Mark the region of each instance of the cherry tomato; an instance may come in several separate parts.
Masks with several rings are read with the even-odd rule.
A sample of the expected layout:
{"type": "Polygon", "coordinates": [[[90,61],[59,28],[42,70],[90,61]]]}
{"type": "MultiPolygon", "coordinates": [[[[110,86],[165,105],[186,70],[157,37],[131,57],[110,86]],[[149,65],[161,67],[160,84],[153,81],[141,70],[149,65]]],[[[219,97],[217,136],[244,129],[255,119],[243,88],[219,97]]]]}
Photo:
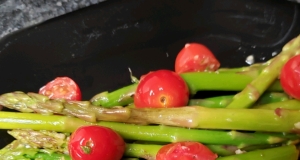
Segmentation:
{"type": "Polygon", "coordinates": [[[283,67],[281,71],[280,78],[280,82],[283,88],[283,89],[287,94],[296,99],[300,99],[300,55],[299,55],[292,57],[283,67]]]}
{"type": "Polygon", "coordinates": [[[74,132],[72,134],[68,146],[69,152],[72,159],[73,160],[120,160],[124,154],[125,148],[125,143],[121,136],[111,129],[106,127],[96,126],[85,126],[79,128],[74,132]]]}
{"type": "Polygon", "coordinates": [[[77,101],[81,100],[81,92],[79,87],[78,86],[71,78],[67,77],[58,77],[53,80],[49,82],[39,90],[39,93],[47,96],[52,99],[60,99],[73,100],[77,100],[77,101]]]}
{"type": "Polygon", "coordinates": [[[213,53],[205,46],[201,44],[195,43],[187,43],[184,47],[178,54],[175,61],[175,72],[181,74],[179,73],[192,72],[213,71],[217,70],[220,66],[220,62],[216,59],[213,53]]]}
{"type": "Polygon", "coordinates": [[[168,144],[162,147],[158,152],[156,156],[156,160],[215,160],[218,156],[205,146],[203,144],[196,142],[178,142],[174,143],[168,144]]]}
{"type": "Polygon", "coordinates": [[[151,72],[143,76],[142,77],[137,87],[134,97],[134,103],[137,108],[149,107],[158,108],[181,107],[187,105],[189,97],[189,90],[187,85],[183,79],[176,73],[172,71],[166,70],[159,70],[157,71],[151,72]]]}

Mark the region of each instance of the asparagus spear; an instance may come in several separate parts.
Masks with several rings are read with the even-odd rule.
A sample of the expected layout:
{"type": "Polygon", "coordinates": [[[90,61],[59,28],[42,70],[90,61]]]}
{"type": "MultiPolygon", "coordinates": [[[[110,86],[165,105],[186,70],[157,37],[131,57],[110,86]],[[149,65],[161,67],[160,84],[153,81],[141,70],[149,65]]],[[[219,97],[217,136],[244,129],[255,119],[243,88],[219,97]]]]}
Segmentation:
{"type": "Polygon", "coordinates": [[[21,92],[14,93],[9,93],[5,94],[0,97],[0,104],[13,109],[29,111],[30,109],[35,111],[42,110],[50,110],[54,113],[74,116],[90,122],[96,122],[96,120],[125,122],[128,123],[153,124],[159,124],[192,128],[215,129],[244,130],[257,131],[284,132],[298,132],[300,129],[300,112],[293,110],[280,109],[275,111],[264,109],[253,109],[249,110],[237,109],[213,108],[198,107],[165,108],[155,109],[157,108],[121,108],[109,109],[93,106],[86,102],[62,102],[58,103],[58,101],[48,99],[43,96],[44,101],[37,101],[38,98],[31,98],[42,96],[37,94],[32,93],[31,97],[21,92]],[[50,107],[47,106],[53,102],[59,107],[55,108],[54,105],[50,107]]]}
{"type": "Polygon", "coordinates": [[[60,153],[69,154],[68,149],[68,142],[70,138],[70,134],[64,133],[58,133],[54,131],[48,131],[44,130],[36,131],[29,129],[25,129],[19,130],[21,129],[18,129],[14,130],[8,131],[8,135],[9,134],[19,141],[24,144],[26,144],[34,148],[39,148],[50,149],[60,153]]]}
{"type": "Polygon", "coordinates": [[[270,64],[268,63],[257,63],[253,64],[249,66],[234,68],[221,68],[216,71],[220,73],[226,72],[235,73],[247,74],[252,71],[254,71],[258,73],[258,74],[268,65],[270,64]]]}
{"type": "Polygon", "coordinates": [[[257,145],[253,145],[241,148],[237,147],[239,146],[227,145],[216,145],[210,144],[205,146],[211,150],[211,151],[217,154],[219,155],[217,156],[228,156],[235,155],[237,151],[241,151],[246,152],[252,151],[260,149],[264,149],[278,147],[283,145],[281,144],[277,144],[257,145]]]}
{"type": "Polygon", "coordinates": [[[288,139],[283,137],[291,135],[290,134],[274,133],[243,133],[235,131],[207,130],[192,129],[179,127],[174,127],[159,125],[161,126],[150,125],[146,126],[131,124],[112,122],[107,122],[103,121],[95,123],[90,123],[77,118],[57,115],[44,115],[29,113],[6,112],[2,111],[0,114],[0,129],[21,129],[46,130],[60,132],[67,132],[69,133],[75,131],[78,127],[86,125],[98,125],[111,128],[120,134],[124,139],[133,140],[163,142],[195,141],[197,141],[206,144],[218,144],[235,145],[241,147],[258,144],[274,144],[282,142],[288,139]]]}
{"type": "Polygon", "coordinates": [[[162,146],[163,145],[147,144],[136,144],[132,143],[134,144],[126,144],[126,149],[124,154],[125,158],[126,156],[130,157],[134,157],[143,158],[149,160],[155,160],[156,156],[157,153],[162,146]]]}
{"type": "Polygon", "coordinates": [[[260,75],[248,84],[247,85],[242,91],[235,96],[233,101],[226,107],[231,108],[248,108],[252,106],[267,89],[278,77],[280,73],[280,71],[284,64],[292,57],[300,53],[300,34],[299,36],[295,38],[286,44],[283,48],[281,53],[275,57],[273,59],[267,67],[263,69],[263,70],[260,75]]]}
{"type": "MultiPolygon", "coordinates": [[[[180,75],[185,81],[187,84],[189,88],[191,94],[193,94],[197,93],[197,91],[209,90],[214,91],[212,90],[227,91],[240,91],[244,89],[255,77],[247,75],[242,74],[230,73],[205,72],[192,72],[190,73],[184,73],[180,75]]],[[[272,91],[282,91],[282,89],[279,81],[275,81],[272,86],[270,86],[269,90],[272,91]]]]}
{"type": "Polygon", "coordinates": [[[279,102],[274,103],[270,104],[259,105],[252,108],[265,109],[278,109],[276,108],[280,109],[278,108],[287,109],[291,109],[300,110],[300,101],[298,100],[292,99],[294,100],[290,100],[279,102]]]}
{"type": "Polygon", "coordinates": [[[45,160],[71,160],[71,158],[67,155],[49,150],[38,149],[36,148],[31,148],[31,146],[29,146],[17,140],[14,141],[2,149],[0,151],[0,160],[45,160]]]}
{"type": "MultiPolygon", "coordinates": [[[[68,154],[68,148],[67,144],[70,138],[64,133],[59,133],[51,131],[46,131],[44,130],[40,131],[36,131],[28,129],[19,129],[8,131],[8,133],[24,144],[29,144],[33,148],[41,148],[48,149],[66,154],[68,154]]],[[[157,143],[159,142],[136,142],[132,143],[126,143],[126,149],[124,155],[126,157],[135,157],[149,159],[155,159],[156,154],[162,146],[157,143]]],[[[206,146],[213,152],[221,156],[226,156],[235,154],[235,151],[239,149],[239,146],[227,145],[223,145],[207,144],[206,146]]],[[[274,147],[279,145],[277,144],[265,144],[263,145],[253,145],[245,147],[240,149],[247,151],[250,151],[260,149],[269,148],[274,147]]]]}
{"type": "Polygon", "coordinates": [[[133,103],[133,96],[135,92],[136,88],[138,84],[135,83],[135,84],[130,85],[114,91],[110,93],[106,92],[103,92],[96,95],[89,101],[91,101],[93,105],[106,107],[119,106],[123,106],[133,103]]]}
{"type": "MultiPolygon", "coordinates": [[[[185,81],[189,87],[190,93],[195,95],[197,91],[206,90],[217,90],[240,91],[245,88],[247,84],[251,82],[256,76],[244,74],[228,73],[222,73],[214,72],[210,73],[206,72],[195,72],[191,73],[185,73],[180,75],[185,81]]],[[[133,102],[133,97],[137,84],[135,83],[109,93],[107,92],[103,92],[96,95],[90,100],[93,105],[105,107],[109,108],[115,106],[124,106],[129,104],[133,102]]],[[[282,91],[281,85],[280,85],[279,81],[276,81],[270,86],[269,91],[282,91]]]]}
{"type": "Polygon", "coordinates": [[[229,156],[217,158],[217,160],[297,160],[298,158],[299,152],[294,145],[289,145],[291,146],[285,146],[267,149],[261,150],[251,151],[246,153],[229,156]]]}
{"type": "Polygon", "coordinates": [[[190,99],[188,103],[188,106],[199,106],[213,108],[224,108],[232,101],[233,95],[228,95],[226,96],[222,96],[214,97],[203,99],[190,99]]]}
{"type": "MultiPolygon", "coordinates": [[[[234,96],[235,95],[228,95],[226,96],[222,96],[214,97],[203,99],[190,99],[188,105],[191,106],[200,106],[214,108],[225,108],[232,100],[234,96]]],[[[284,94],[286,93],[276,92],[267,92],[262,95],[255,105],[260,105],[277,102],[285,101],[289,99],[288,95],[284,94]]],[[[271,104],[270,106],[272,106],[271,104]]]]}
{"type": "MultiPolygon", "coordinates": [[[[50,150],[57,153],[62,153],[67,155],[69,154],[68,150],[69,134],[63,133],[59,133],[52,131],[48,131],[44,130],[36,131],[29,129],[15,129],[17,130],[12,130],[7,132],[14,137],[19,143],[24,144],[25,144],[31,148],[40,149],[45,149],[50,150]]],[[[127,143],[126,145],[126,149],[124,155],[126,157],[133,157],[149,159],[155,159],[155,156],[158,151],[162,146],[153,144],[149,145],[143,144],[133,144],[127,143]]],[[[48,155],[43,155],[46,156],[50,156],[48,155]]],[[[35,157],[37,157],[36,154],[35,157]]]]}

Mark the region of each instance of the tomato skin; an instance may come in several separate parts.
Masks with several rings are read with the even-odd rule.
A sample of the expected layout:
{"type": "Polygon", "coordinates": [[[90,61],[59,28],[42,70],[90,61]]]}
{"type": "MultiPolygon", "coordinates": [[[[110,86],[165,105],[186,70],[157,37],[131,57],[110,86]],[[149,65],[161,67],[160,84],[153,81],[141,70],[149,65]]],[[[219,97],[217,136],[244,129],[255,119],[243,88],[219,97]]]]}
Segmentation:
{"type": "Polygon", "coordinates": [[[300,99],[300,55],[298,55],[293,57],[283,66],[283,67],[280,74],[280,82],[284,91],[289,95],[294,98],[296,99],[300,99]]]}
{"type": "Polygon", "coordinates": [[[81,91],[79,87],[71,78],[67,77],[58,77],[53,80],[49,82],[44,86],[40,88],[39,93],[49,97],[51,99],[64,99],[69,100],[80,101],[82,98],[81,91]]]}
{"type": "Polygon", "coordinates": [[[190,142],[186,141],[188,142],[179,142],[168,144],[162,147],[158,152],[156,156],[156,160],[215,160],[218,156],[207,148],[207,147],[200,143],[196,142],[190,142]]]}
{"type": "Polygon", "coordinates": [[[190,72],[215,71],[220,67],[220,63],[215,57],[213,53],[205,46],[201,44],[195,43],[187,43],[184,47],[178,54],[175,61],[175,72],[179,74],[181,73],[190,72]]]}
{"type": "Polygon", "coordinates": [[[73,160],[120,160],[122,157],[125,151],[125,143],[121,136],[111,129],[106,127],[96,126],[84,126],[79,128],[74,132],[72,133],[68,146],[69,152],[72,159],[73,160]],[[89,153],[85,153],[85,151],[81,148],[88,145],[89,153]]]}
{"type": "Polygon", "coordinates": [[[134,97],[134,103],[137,108],[143,108],[147,107],[152,108],[162,108],[177,107],[181,107],[187,105],[189,98],[189,90],[187,85],[183,79],[176,73],[172,71],[166,70],[158,70],[156,71],[150,72],[142,77],[137,87],[134,97]]]}

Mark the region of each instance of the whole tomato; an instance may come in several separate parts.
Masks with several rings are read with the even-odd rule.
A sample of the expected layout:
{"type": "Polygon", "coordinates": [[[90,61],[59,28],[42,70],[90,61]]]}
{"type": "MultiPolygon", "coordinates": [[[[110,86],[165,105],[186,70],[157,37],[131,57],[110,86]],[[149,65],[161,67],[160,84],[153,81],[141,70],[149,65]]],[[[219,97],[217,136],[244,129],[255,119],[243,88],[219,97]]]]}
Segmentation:
{"type": "Polygon", "coordinates": [[[58,77],[53,80],[49,82],[44,86],[40,88],[39,93],[49,97],[49,98],[54,99],[60,99],[73,100],[80,101],[82,97],[80,88],[79,87],[75,82],[75,81],[68,77],[58,77]]]}
{"type": "Polygon", "coordinates": [[[201,44],[195,43],[187,43],[184,47],[178,54],[175,61],[175,72],[180,74],[181,73],[190,72],[213,71],[217,70],[220,66],[220,62],[216,59],[213,53],[205,46],[201,44]]]}
{"type": "Polygon", "coordinates": [[[183,79],[176,73],[172,71],[166,70],[157,70],[159,71],[154,71],[147,74],[142,77],[137,87],[134,97],[134,103],[137,108],[149,107],[158,108],[179,107],[187,105],[189,98],[189,90],[187,85],[183,79]]]}
{"type": "Polygon", "coordinates": [[[280,74],[280,82],[284,91],[289,95],[294,98],[296,99],[300,99],[300,55],[298,55],[293,57],[283,66],[283,67],[280,74]]]}
{"type": "Polygon", "coordinates": [[[168,144],[162,147],[158,152],[156,156],[156,160],[215,160],[218,156],[205,146],[202,144],[198,142],[190,142],[186,141],[188,142],[179,142],[168,144]]]}
{"type": "Polygon", "coordinates": [[[79,128],[74,132],[72,134],[68,146],[69,152],[72,159],[73,160],[120,160],[124,154],[125,148],[125,143],[121,136],[111,129],[106,127],[96,126],[85,126],[79,128]]]}

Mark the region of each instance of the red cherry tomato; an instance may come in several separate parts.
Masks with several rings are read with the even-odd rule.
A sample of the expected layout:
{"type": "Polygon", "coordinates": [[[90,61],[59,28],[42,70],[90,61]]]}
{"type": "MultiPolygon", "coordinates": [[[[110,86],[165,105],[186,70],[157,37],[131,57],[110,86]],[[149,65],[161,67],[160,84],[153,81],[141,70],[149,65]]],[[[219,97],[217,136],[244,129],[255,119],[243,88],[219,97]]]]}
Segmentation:
{"type": "Polygon", "coordinates": [[[49,98],[54,99],[60,99],[73,100],[77,100],[77,101],[81,100],[81,92],[79,87],[78,86],[71,78],[67,77],[58,77],[53,80],[49,82],[39,90],[39,93],[49,97],[49,98]]]}
{"type": "Polygon", "coordinates": [[[125,143],[121,136],[111,129],[109,128],[98,126],[85,126],[79,128],[71,135],[70,140],[68,146],[69,152],[72,159],[73,160],[120,160],[124,154],[125,148],[125,143]]]}
{"type": "Polygon", "coordinates": [[[205,46],[201,44],[195,43],[189,43],[184,46],[184,47],[179,53],[176,58],[175,63],[175,72],[180,74],[181,73],[190,72],[201,71],[199,72],[206,71],[213,71],[217,70],[220,66],[220,62],[216,59],[213,53],[205,46]]]}
{"type": "Polygon", "coordinates": [[[296,99],[300,99],[300,55],[299,55],[292,57],[283,67],[281,71],[280,78],[280,82],[283,88],[283,89],[287,94],[296,99]]]}
{"type": "Polygon", "coordinates": [[[215,160],[218,156],[207,148],[207,147],[200,143],[196,142],[176,142],[178,143],[174,143],[168,144],[162,147],[158,152],[156,156],[156,160],[215,160]]]}
{"type": "Polygon", "coordinates": [[[158,108],[179,107],[187,105],[189,97],[189,90],[187,85],[183,79],[176,73],[172,71],[166,70],[159,70],[157,71],[151,72],[143,76],[142,77],[137,87],[134,98],[134,103],[137,108],[149,107],[158,108]]]}

